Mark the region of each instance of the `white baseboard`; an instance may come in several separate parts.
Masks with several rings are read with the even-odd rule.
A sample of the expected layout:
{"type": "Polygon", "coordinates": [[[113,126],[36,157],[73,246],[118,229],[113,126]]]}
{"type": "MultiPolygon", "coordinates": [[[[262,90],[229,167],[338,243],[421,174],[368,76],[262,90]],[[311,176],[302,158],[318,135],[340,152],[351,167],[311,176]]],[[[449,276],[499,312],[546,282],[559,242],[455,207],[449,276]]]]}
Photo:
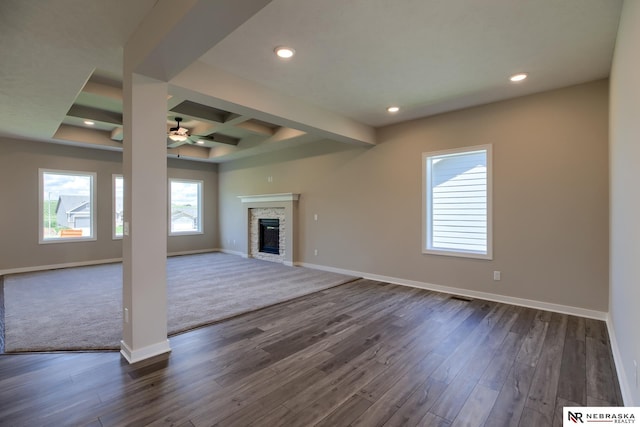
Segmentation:
{"type": "Polygon", "coordinates": [[[223,253],[235,255],[240,256],[244,258],[248,258],[248,255],[249,254],[238,251],[236,251],[228,249],[220,248],[222,249],[218,249],[218,251],[223,253]]]}
{"type": "Polygon", "coordinates": [[[122,258],[115,258],[111,259],[107,259],[87,261],[56,264],[25,267],[1,270],[0,271],[0,276],[4,275],[24,273],[57,269],[75,267],[88,266],[93,265],[108,264],[113,263],[122,262],[122,258]]]}
{"type": "Polygon", "coordinates": [[[629,377],[625,374],[624,366],[618,345],[617,337],[610,317],[608,315],[606,323],[613,355],[616,374],[619,382],[624,405],[627,406],[637,406],[632,400],[631,386],[628,380],[629,377]]]}
{"type": "MultiPolygon", "coordinates": [[[[86,261],[44,265],[15,268],[11,269],[0,270],[0,276],[14,274],[42,271],[66,268],[78,267],[96,265],[115,263],[122,262],[122,258],[114,258],[108,259],[86,261]]],[[[221,250],[213,248],[211,249],[205,249],[188,251],[172,252],[167,254],[168,257],[195,254],[217,252],[221,250]]]]}
{"type": "Polygon", "coordinates": [[[343,274],[362,277],[367,279],[435,291],[503,303],[571,315],[606,321],[609,315],[605,312],[533,300],[490,293],[428,283],[373,274],[307,263],[296,262],[295,265],[343,274]]]}
{"type": "Polygon", "coordinates": [[[170,352],[171,348],[169,344],[169,339],[135,350],[133,350],[121,339],[121,355],[131,364],[162,354],[170,352]]]}

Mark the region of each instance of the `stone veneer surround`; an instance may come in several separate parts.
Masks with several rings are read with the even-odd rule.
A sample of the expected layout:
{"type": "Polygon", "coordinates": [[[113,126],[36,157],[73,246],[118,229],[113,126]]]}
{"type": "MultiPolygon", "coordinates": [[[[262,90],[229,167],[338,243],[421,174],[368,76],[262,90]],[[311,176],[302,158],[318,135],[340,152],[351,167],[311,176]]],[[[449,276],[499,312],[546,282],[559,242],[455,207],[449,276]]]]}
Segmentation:
{"type": "Polygon", "coordinates": [[[293,267],[296,242],[295,232],[297,225],[297,202],[300,195],[295,193],[279,193],[273,194],[239,196],[243,205],[243,209],[246,227],[246,238],[243,243],[243,256],[250,257],[282,263],[293,267]],[[259,218],[280,218],[280,255],[260,253],[258,249],[259,232],[258,223],[259,218]]]}

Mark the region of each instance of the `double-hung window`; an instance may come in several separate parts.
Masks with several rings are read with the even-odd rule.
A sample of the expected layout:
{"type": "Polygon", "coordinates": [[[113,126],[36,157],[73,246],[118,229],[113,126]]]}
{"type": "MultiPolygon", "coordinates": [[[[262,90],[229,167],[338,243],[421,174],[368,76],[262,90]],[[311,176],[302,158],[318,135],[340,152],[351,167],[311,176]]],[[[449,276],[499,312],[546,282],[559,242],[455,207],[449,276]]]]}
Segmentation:
{"type": "Polygon", "coordinates": [[[484,145],[459,149],[427,153],[423,153],[423,181],[424,185],[423,218],[423,253],[487,259],[492,259],[492,227],[491,190],[492,186],[491,169],[491,145],[484,145]]]}
{"type": "Polygon", "coordinates": [[[112,209],[113,207],[112,216],[112,235],[113,239],[121,239],[123,236],[123,217],[124,211],[123,207],[124,203],[123,198],[123,176],[114,174],[112,177],[112,209]]]}
{"type": "Polygon", "coordinates": [[[69,241],[95,240],[95,173],[39,169],[39,176],[40,224],[39,243],[47,243],[69,241]]]}
{"type": "Polygon", "coordinates": [[[169,225],[170,235],[191,234],[200,234],[203,232],[202,221],[202,190],[203,182],[198,180],[169,179],[169,202],[170,206],[169,213],[169,225]]]}

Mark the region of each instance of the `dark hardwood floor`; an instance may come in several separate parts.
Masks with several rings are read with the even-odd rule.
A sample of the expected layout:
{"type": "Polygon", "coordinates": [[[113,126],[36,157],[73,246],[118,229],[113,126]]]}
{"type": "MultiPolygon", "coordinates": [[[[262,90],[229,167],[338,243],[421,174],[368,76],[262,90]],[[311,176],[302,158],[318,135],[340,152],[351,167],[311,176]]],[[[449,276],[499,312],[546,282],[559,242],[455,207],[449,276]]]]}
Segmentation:
{"type": "Polygon", "coordinates": [[[604,322],[479,300],[463,301],[444,294],[364,280],[360,280],[170,338],[173,353],[129,366],[114,352],[98,353],[8,354],[0,356],[0,424],[4,426],[72,425],[77,426],[167,425],[176,426],[486,426],[562,426],[562,405],[622,405],[604,322]]]}
{"type": "Polygon", "coordinates": [[[0,354],[4,352],[5,347],[4,344],[5,328],[4,321],[5,323],[4,316],[5,312],[4,307],[4,276],[0,275],[0,354]]]}

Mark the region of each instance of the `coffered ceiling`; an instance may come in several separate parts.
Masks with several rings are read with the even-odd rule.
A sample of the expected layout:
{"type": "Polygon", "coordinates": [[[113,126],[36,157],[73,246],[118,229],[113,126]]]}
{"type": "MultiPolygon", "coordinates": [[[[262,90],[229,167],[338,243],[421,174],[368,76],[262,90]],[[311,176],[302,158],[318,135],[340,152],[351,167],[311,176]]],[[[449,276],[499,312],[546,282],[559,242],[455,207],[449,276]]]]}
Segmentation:
{"type": "MultiPolygon", "coordinates": [[[[180,116],[191,137],[181,142],[166,140],[168,155],[206,161],[221,162],[330,138],[347,143],[375,144],[375,128],[393,123],[607,77],[609,73],[622,0],[403,0],[391,2],[383,0],[263,0],[256,12],[237,27],[226,29],[224,12],[215,16],[185,17],[201,24],[184,27],[196,33],[203,24],[224,29],[227,33],[190,66],[170,78],[167,105],[167,132],[180,116]],[[282,44],[296,49],[295,57],[282,61],[274,55],[274,48],[282,44]],[[530,78],[516,85],[507,79],[516,72],[527,72],[530,78]],[[385,109],[392,104],[401,107],[399,112],[391,115],[385,109]]],[[[153,0],[66,0],[44,1],[4,0],[0,4],[0,38],[2,57],[0,64],[0,135],[117,150],[122,148],[122,48],[143,20],[159,8],[174,8],[177,15],[199,1],[153,0]]],[[[203,38],[182,38],[176,29],[176,57],[201,50],[203,38]]]]}

